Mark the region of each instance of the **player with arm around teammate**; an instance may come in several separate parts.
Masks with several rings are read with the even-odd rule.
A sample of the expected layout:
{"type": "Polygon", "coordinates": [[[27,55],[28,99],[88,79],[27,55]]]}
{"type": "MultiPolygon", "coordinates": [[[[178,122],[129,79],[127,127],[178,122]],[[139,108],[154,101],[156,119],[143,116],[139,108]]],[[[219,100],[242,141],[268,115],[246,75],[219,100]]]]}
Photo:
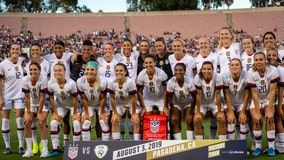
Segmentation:
{"type": "Polygon", "coordinates": [[[194,111],[195,99],[196,89],[194,84],[193,79],[189,78],[190,77],[185,76],[186,68],[185,64],[181,63],[177,63],[174,68],[174,74],[175,76],[170,79],[167,84],[167,96],[170,108],[171,118],[170,120],[172,128],[173,135],[176,140],[180,140],[182,139],[181,132],[181,123],[182,115],[185,117],[187,129],[186,130],[187,139],[192,140],[193,138],[193,119],[194,111]]]}

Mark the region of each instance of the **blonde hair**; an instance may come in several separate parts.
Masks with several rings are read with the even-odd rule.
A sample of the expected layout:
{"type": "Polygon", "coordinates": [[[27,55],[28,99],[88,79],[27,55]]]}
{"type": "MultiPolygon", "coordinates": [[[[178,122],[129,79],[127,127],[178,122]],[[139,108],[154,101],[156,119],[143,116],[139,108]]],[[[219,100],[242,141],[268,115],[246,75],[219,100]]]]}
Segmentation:
{"type": "MultiPolygon", "coordinates": [[[[222,27],[220,30],[220,31],[225,29],[229,30],[230,33],[232,37],[230,41],[232,42],[232,43],[236,41],[236,36],[230,27],[222,27]]],[[[220,39],[219,42],[218,49],[222,49],[223,45],[223,44],[220,39]]]]}
{"type": "Polygon", "coordinates": [[[175,42],[180,42],[182,45],[183,49],[183,53],[186,53],[185,45],[183,40],[181,39],[174,39],[171,44],[173,44],[175,42]]]}

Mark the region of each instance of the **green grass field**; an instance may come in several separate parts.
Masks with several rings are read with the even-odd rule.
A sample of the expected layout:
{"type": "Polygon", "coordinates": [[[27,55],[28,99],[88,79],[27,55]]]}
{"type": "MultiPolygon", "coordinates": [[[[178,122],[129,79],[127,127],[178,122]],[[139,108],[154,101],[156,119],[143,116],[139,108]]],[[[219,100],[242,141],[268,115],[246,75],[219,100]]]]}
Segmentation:
{"type": "MultiPolygon", "coordinates": [[[[15,115],[12,111],[11,114],[10,128],[11,132],[11,142],[12,154],[7,155],[3,155],[2,152],[4,151],[5,147],[5,146],[2,135],[0,137],[0,158],[1,160],[5,159],[8,160],[15,159],[13,160],[20,159],[26,159],[28,158],[22,158],[22,155],[18,154],[18,141],[16,129],[15,115]]],[[[254,157],[250,154],[248,157],[248,159],[266,160],[267,159],[274,160],[278,159],[276,160],[284,159],[284,154],[278,155],[277,155],[274,157],[269,157],[265,154],[258,157],[254,157]]],[[[205,134],[205,138],[208,138],[209,134],[209,124],[207,119],[206,118],[204,124],[205,134]]],[[[40,158],[40,153],[39,153],[28,159],[38,160],[38,159],[42,159],[44,158],[40,158]]],[[[51,158],[49,159],[58,160],[59,160],[63,159],[63,154],[60,154],[60,156],[51,158]]],[[[265,142],[266,138],[266,134],[263,134],[263,141],[264,139],[263,147],[266,147],[267,143],[265,142]]],[[[50,138],[49,140],[49,149],[50,153],[52,151],[51,140],[50,138]]],[[[251,141],[249,137],[248,143],[248,147],[247,145],[248,151],[251,147],[251,141]]],[[[92,135],[92,139],[95,139],[95,131],[93,128],[91,135],[92,135]]],[[[183,137],[185,137],[185,132],[182,133],[183,137]]],[[[38,142],[40,141],[39,134],[38,135],[38,142]]],[[[1,122],[0,120],[0,124],[1,126],[1,122]]],[[[127,137],[129,136],[127,135],[126,135],[127,137]]],[[[60,138],[63,139],[63,137],[60,138]]],[[[69,138],[72,139],[72,137],[69,138]]],[[[39,133],[39,128],[38,131],[39,133]]]]}

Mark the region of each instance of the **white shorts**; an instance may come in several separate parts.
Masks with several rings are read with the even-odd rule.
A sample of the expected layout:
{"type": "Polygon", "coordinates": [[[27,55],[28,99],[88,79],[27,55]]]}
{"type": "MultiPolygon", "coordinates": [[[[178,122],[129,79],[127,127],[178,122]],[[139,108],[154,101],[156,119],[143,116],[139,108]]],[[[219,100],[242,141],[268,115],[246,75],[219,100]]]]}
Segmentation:
{"type": "MultiPolygon", "coordinates": [[[[58,115],[62,117],[63,118],[67,115],[68,111],[70,111],[70,115],[73,115],[74,113],[74,111],[73,106],[65,106],[57,105],[57,109],[58,115]]],[[[80,114],[79,110],[77,110],[77,114],[80,114]]]]}
{"type": "MultiPolygon", "coordinates": [[[[259,104],[260,109],[262,109],[269,104],[269,100],[265,100],[265,101],[258,102],[259,104]]],[[[250,110],[251,109],[255,108],[254,102],[252,101],[250,106],[250,110]]],[[[273,103],[273,105],[274,105],[274,104],[273,103]]]]}
{"type": "Polygon", "coordinates": [[[160,99],[159,101],[159,99],[155,100],[152,100],[144,99],[144,103],[146,108],[146,112],[152,112],[153,110],[153,106],[157,106],[159,110],[159,111],[163,111],[164,107],[164,99],[160,99]]]}
{"type": "MultiPolygon", "coordinates": [[[[232,108],[236,113],[237,111],[237,113],[241,111],[243,107],[243,104],[237,105],[233,105],[232,103],[232,107],[234,108],[232,108]]],[[[223,104],[223,108],[226,109],[229,107],[225,104],[227,103],[223,104]]],[[[250,104],[248,104],[248,107],[247,105],[246,110],[250,110],[249,109],[250,104]]]]}
{"type": "MultiPolygon", "coordinates": [[[[118,104],[116,105],[117,111],[121,116],[125,113],[128,108],[129,110],[129,112],[132,116],[132,109],[131,105],[126,105],[118,104]]],[[[140,114],[141,109],[139,105],[136,105],[136,109],[135,113],[138,114],[140,114]]]]}
{"type": "MultiPolygon", "coordinates": [[[[98,115],[100,115],[100,106],[88,106],[88,112],[90,117],[94,116],[97,111],[98,115]]],[[[107,116],[110,115],[110,110],[107,109],[107,107],[105,107],[105,113],[107,116]]],[[[83,116],[85,113],[84,108],[82,114],[83,116]]]]}
{"type": "Polygon", "coordinates": [[[191,107],[191,104],[187,104],[189,105],[174,105],[174,107],[181,111],[185,110],[187,108],[191,107]]]}
{"type": "MultiPolygon", "coordinates": [[[[215,117],[215,115],[218,111],[218,108],[216,103],[211,103],[213,104],[201,104],[200,111],[204,116],[208,111],[212,111],[211,112],[215,117]]],[[[196,111],[197,107],[196,109],[195,107],[195,113],[196,111]]],[[[223,110],[222,106],[221,109],[222,110],[223,110]]]]}
{"type": "Polygon", "coordinates": [[[4,110],[11,110],[13,105],[15,109],[25,109],[25,98],[23,97],[21,98],[16,99],[10,100],[12,99],[8,100],[4,99],[3,111],[4,110]]]}
{"type": "MultiPolygon", "coordinates": [[[[39,106],[32,106],[31,105],[30,110],[32,113],[37,113],[39,108],[39,106]]],[[[43,112],[48,112],[50,109],[50,104],[49,106],[45,106],[44,104],[42,111],[43,112]]],[[[27,108],[25,108],[25,111],[27,111],[27,108]]]]}

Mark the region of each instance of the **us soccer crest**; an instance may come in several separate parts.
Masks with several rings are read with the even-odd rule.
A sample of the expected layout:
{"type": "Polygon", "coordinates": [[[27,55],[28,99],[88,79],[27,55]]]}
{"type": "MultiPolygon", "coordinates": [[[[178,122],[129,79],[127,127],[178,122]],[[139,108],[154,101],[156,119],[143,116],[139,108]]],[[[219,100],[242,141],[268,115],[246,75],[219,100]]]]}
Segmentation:
{"type": "Polygon", "coordinates": [[[230,56],[230,52],[226,52],[226,56],[230,56]]]}
{"type": "Polygon", "coordinates": [[[75,159],[78,155],[78,149],[79,151],[78,146],[78,144],[72,143],[74,144],[70,144],[68,150],[68,157],[71,159],[75,159]]]}
{"type": "Polygon", "coordinates": [[[94,150],[94,151],[96,155],[99,159],[103,158],[106,154],[108,150],[108,146],[104,145],[97,145],[94,150]]]}
{"type": "Polygon", "coordinates": [[[150,131],[153,133],[157,133],[160,129],[160,121],[155,119],[154,120],[150,120],[150,131]]]}

